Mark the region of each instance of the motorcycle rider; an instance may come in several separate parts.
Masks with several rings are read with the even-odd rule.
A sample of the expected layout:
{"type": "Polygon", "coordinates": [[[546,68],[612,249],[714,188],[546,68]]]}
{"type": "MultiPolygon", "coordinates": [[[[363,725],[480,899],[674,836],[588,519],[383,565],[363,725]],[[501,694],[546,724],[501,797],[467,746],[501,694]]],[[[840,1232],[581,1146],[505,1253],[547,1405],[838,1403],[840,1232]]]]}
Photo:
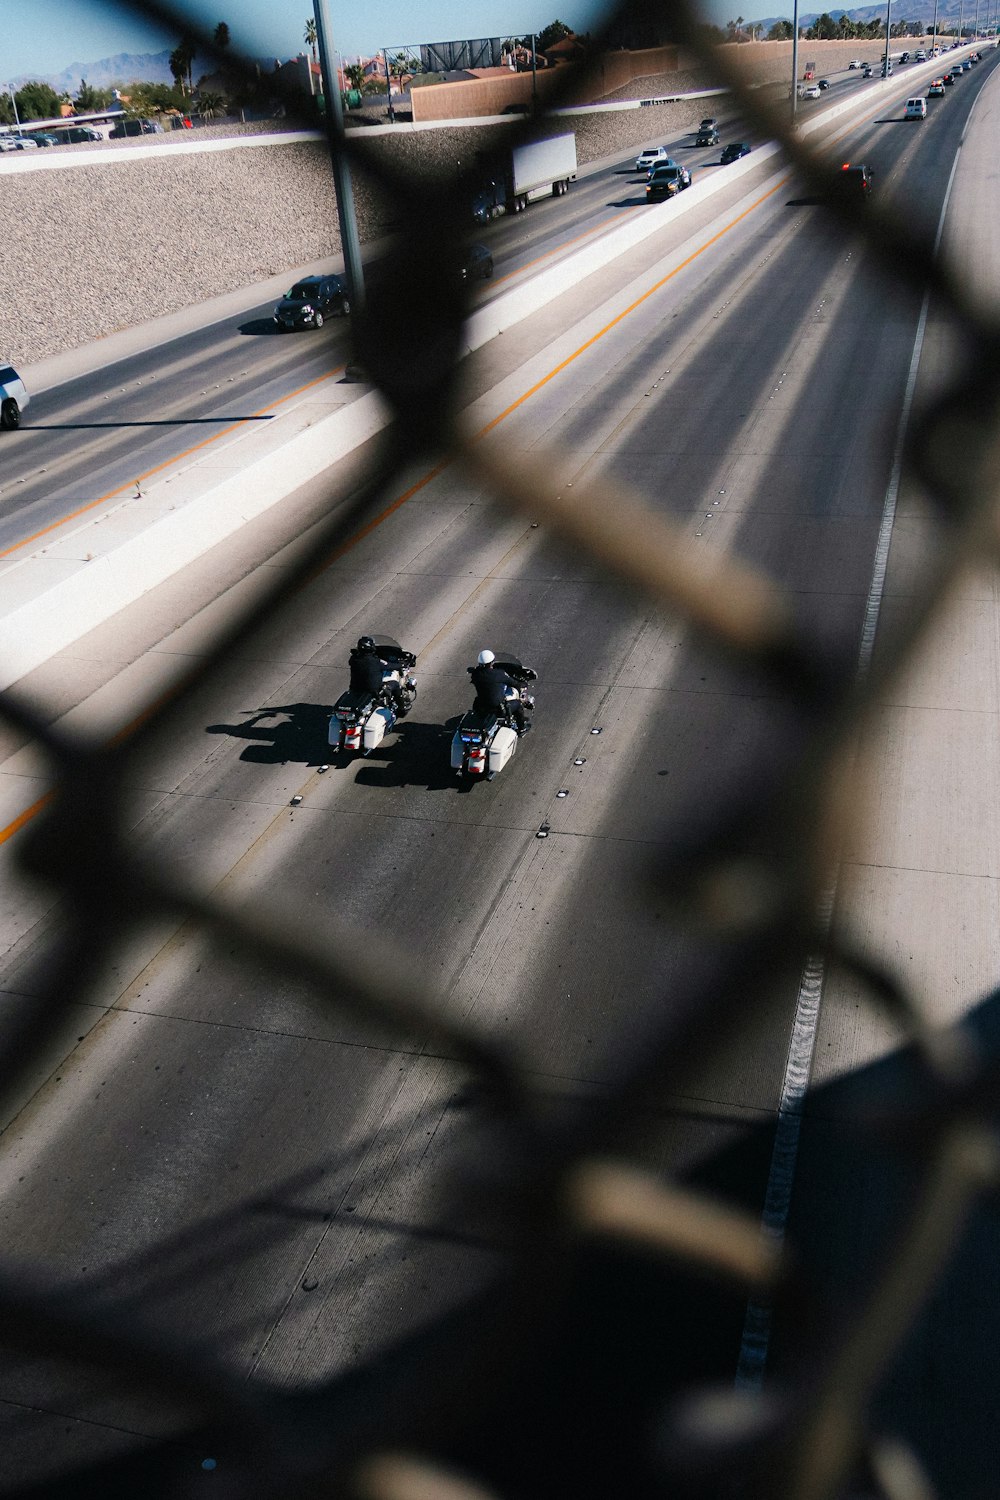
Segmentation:
{"type": "Polygon", "coordinates": [[[496,663],[495,653],[488,649],[483,649],[479,654],[476,666],[468,668],[476,693],[473,712],[483,715],[496,714],[513,721],[518,736],[523,736],[531,727],[525,716],[525,711],[520,692],[521,684],[496,663]]]}
{"type": "Polygon", "coordinates": [[[350,681],[349,691],[360,696],[377,698],[385,693],[394,700],[397,714],[401,716],[407,711],[409,704],[404,694],[402,683],[386,675],[395,668],[380,655],[372,636],[361,636],[349,655],[350,681]]]}

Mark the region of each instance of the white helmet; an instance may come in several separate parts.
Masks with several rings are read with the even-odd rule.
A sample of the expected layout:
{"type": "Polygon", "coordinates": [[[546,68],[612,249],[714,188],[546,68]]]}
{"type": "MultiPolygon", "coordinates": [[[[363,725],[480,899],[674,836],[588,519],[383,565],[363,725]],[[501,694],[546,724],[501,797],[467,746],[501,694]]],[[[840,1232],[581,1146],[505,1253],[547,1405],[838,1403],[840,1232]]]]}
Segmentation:
{"type": "Polygon", "coordinates": [[[483,665],[489,665],[493,663],[495,659],[494,653],[488,649],[484,649],[479,653],[478,660],[478,664],[483,665]]]}

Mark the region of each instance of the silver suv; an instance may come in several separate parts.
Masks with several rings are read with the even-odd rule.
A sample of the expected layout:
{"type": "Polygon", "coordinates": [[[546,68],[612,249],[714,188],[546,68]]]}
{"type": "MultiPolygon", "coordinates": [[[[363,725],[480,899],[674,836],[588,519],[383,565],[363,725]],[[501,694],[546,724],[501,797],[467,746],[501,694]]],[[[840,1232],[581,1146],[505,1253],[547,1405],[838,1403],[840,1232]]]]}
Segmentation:
{"type": "Polygon", "coordinates": [[[20,424],[21,412],[26,408],[30,400],[23,382],[11,366],[0,365],[0,427],[9,430],[15,430],[20,424]]]}

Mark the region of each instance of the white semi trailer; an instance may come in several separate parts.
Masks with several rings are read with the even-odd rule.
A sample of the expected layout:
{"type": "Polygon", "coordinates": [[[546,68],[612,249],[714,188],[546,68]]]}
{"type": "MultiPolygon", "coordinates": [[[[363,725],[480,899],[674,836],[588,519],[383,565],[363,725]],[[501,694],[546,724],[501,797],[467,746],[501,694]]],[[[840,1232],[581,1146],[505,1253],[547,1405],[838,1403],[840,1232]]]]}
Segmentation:
{"type": "Polygon", "coordinates": [[[511,147],[500,161],[495,157],[490,159],[490,176],[473,198],[473,215],[482,224],[507,212],[516,213],[521,211],[537,198],[562,195],[576,177],[577,165],[575,136],[572,132],[511,147]]]}

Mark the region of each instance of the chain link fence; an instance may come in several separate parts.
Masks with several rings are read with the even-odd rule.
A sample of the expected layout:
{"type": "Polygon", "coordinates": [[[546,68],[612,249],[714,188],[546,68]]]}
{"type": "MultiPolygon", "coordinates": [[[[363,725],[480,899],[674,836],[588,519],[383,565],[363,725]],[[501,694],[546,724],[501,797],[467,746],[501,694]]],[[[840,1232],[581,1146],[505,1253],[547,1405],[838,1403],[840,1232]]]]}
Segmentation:
{"type": "MultiPolygon", "coordinates": [[[[866,960],[852,934],[823,916],[856,781],[842,767],[886,684],[908,658],[962,567],[996,552],[997,330],[926,234],[871,202],[858,210],[830,195],[831,168],[705,38],[697,11],[680,2],[669,9],[670,36],[699,56],[756,131],[780,142],[798,179],[865,241],[874,260],[960,332],[961,364],[912,429],[901,462],[936,503],[941,534],[933,571],[886,649],[831,653],[802,632],[780,587],[742,562],[722,556],[708,569],[684,532],[616,482],[575,486],[570,504],[551,495],[552,453],[511,466],[468,435],[461,418],[463,293],[453,270],[464,230],[460,190],[378,170],[404,224],[385,278],[354,329],[357,356],[395,413],[362,485],[332,506],[296,562],[124,736],[99,748],[51,725],[45,708],[13,690],[2,695],[0,715],[48,754],[55,786],[44,810],[15,835],[23,868],[58,891],[65,918],[45,984],[55,1030],[59,1004],[96,986],[108,955],[140,924],[166,916],[197,924],[208,938],[300,979],[329,1005],[381,1023],[392,1034],[429,1036],[465,1069],[501,1163],[494,1215],[510,1248],[510,1269],[489,1292],[381,1362],[377,1379],[363,1368],[330,1390],[272,1391],[238,1380],[203,1348],[167,1342],[113,1302],[70,1296],[12,1268],[0,1271],[3,1342],[9,1350],[95,1364],[189,1416],[184,1439],[53,1482],[49,1492],[183,1496],[210,1482],[225,1496],[355,1495],[377,1500],[546,1495],[724,1495],[815,1500],[844,1493],[918,1498],[932,1493],[915,1454],[870,1427],[871,1395],[956,1243],[974,1199],[996,1185],[997,1149],[989,1114],[996,1063],[934,1028],[900,978],[866,960]],[[244,910],[169,877],[126,830],[122,789],[136,760],[170,733],[189,696],[219,676],[265,618],[277,619],[320,568],[385,509],[405,463],[446,454],[504,505],[528,515],[738,665],[769,680],[797,749],[775,775],[749,764],[738,800],[673,833],[657,878],[704,948],[663,1017],[655,1046],[619,1060],[615,1082],[571,1127],[541,1108],[526,1070],[382,951],[380,962],[357,962],[355,934],[334,924],[312,938],[261,907],[244,910]],[[916,1103],[879,1126],[910,1153],[914,1183],[904,1221],[852,1316],[817,1328],[809,1273],[752,1212],[642,1169],[629,1149],[650,1100],[666,1083],[676,1094],[707,1055],[737,1033],[776,972],[826,961],[851,970],[870,1005],[889,1013],[916,1050],[920,1082],[916,1103]],[[750,1332],[802,1317],[812,1336],[791,1380],[702,1386],[669,1367],[670,1318],[688,1288],[748,1307],[750,1332]],[[402,326],[408,346],[424,350],[419,376],[399,351],[402,326]],[[193,1480],[187,1455],[211,1453],[193,1480]]],[[[36,1016],[3,1058],[4,1094],[17,1099],[53,1034],[36,1016]]],[[[129,5],[175,30],[189,20],[167,4],[129,5]]],[[[331,148],[372,172],[357,141],[331,139],[331,148]]]]}

